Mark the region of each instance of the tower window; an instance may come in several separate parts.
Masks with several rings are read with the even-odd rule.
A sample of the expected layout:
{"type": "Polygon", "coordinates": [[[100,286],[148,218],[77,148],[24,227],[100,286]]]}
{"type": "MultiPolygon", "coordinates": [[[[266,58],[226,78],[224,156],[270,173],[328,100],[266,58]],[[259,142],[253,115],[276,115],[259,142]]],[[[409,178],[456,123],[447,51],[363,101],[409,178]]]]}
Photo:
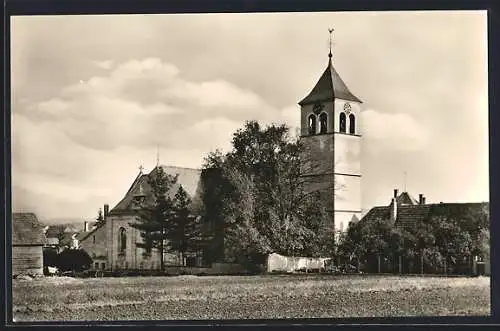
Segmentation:
{"type": "Polygon", "coordinates": [[[339,130],[340,132],[345,133],[346,131],[346,115],[343,111],[342,113],[340,113],[339,130]]]}
{"type": "Polygon", "coordinates": [[[349,116],[349,133],[351,134],[355,134],[355,118],[354,114],[351,113],[349,116]]]}
{"type": "Polygon", "coordinates": [[[316,133],[316,116],[312,114],[308,117],[308,133],[311,135],[316,133]]]}
{"type": "Polygon", "coordinates": [[[319,121],[320,119],[320,133],[326,133],[327,131],[327,119],[328,117],[326,113],[322,113],[320,116],[319,121]]]}

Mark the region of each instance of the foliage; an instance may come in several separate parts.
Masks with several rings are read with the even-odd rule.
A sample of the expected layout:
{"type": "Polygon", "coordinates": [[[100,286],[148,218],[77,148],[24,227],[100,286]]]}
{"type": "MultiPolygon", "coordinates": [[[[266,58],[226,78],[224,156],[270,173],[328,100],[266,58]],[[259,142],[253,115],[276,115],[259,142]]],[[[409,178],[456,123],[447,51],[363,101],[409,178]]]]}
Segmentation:
{"type": "Polygon", "coordinates": [[[369,271],[374,271],[378,267],[374,263],[376,256],[387,257],[394,266],[403,261],[403,269],[408,272],[418,271],[414,267],[418,266],[422,269],[422,260],[424,272],[443,272],[445,267],[452,272],[470,272],[471,259],[473,255],[489,256],[489,237],[488,222],[489,214],[486,208],[472,208],[466,205],[452,204],[450,206],[444,205],[434,205],[431,217],[409,228],[394,227],[389,219],[378,219],[350,224],[346,234],[339,247],[339,253],[347,257],[351,260],[355,257],[367,262],[369,271]]]}
{"type": "Polygon", "coordinates": [[[66,249],[59,254],[57,258],[57,266],[60,271],[82,271],[90,268],[92,263],[92,259],[84,250],[80,249],[66,249]]]}
{"type": "Polygon", "coordinates": [[[205,240],[201,223],[200,218],[193,215],[190,209],[191,200],[186,192],[181,185],[178,190],[172,202],[173,202],[172,208],[173,214],[166,232],[166,238],[168,241],[168,246],[170,250],[176,251],[181,254],[181,260],[182,262],[186,252],[197,252],[204,246],[205,240]]]}
{"type": "Polygon", "coordinates": [[[44,266],[57,267],[59,263],[59,260],[57,251],[52,249],[44,249],[43,252],[43,264],[44,266]]]}
{"type": "Polygon", "coordinates": [[[95,226],[97,227],[101,226],[104,222],[104,219],[102,209],[99,209],[98,212],[98,216],[97,214],[95,226]]]}
{"type": "Polygon", "coordinates": [[[301,163],[302,147],[298,139],[292,139],[289,135],[289,128],[284,125],[271,125],[263,128],[256,121],[250,121],[241,129],[234,133],[231,152],[223,154],[219,151],[212,153],[206,159],[204,169],[218,169],[223,180],[217,198],[224,205],[211,215],[204,215],[218,218],[220,223],[224,224],[225,242],[225,254],[227,258],[235,260],[242,257],[247,260],[253,260],[253,256],[257,256],[274,252],[285,255],[315,255],[324,254],[331,239],[321,233],[324,212],[317,192],[305,192],[301,175],[301,163]]]}
{"type": "Polygon", "coordinates": [[[138,196],[139,201],[136,201],[138,213],[137,222],[131,223],[130,226],[139,230],[144,243],[138,244],[138,247],[146,248],[146,253],[150,253],[153,248],[159,249],[160,255],[160,268],[164,271],[164,261],[165,241],[167,238],[169,230],[172,226],[172,220],[174,216],[174,202],[168,194],[172,187],[177,181],[177,176],[168,175],[162,167],[156,167],[148,177],[148,183],[151,191],[151,195],[138,196]]]}

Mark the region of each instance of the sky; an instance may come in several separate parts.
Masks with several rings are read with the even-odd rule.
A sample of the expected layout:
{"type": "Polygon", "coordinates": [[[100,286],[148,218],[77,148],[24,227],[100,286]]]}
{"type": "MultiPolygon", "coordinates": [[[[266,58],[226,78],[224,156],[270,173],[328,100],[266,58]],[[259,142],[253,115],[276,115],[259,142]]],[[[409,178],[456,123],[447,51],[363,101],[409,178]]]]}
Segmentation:
{"type": "Polygon", "coordinates": [[[204,156],[216,149],[229,150],[232,133],[249,120],[257,120],[262,124],[285,123],[294,128],[299,126],[300,109],[297,103],[310,92],[328,64],[329,28],[333,27],[333,64],[349,88],[364,103],[360,123],[362,136],[362,208],[389,204],[393,188],[405,189],[415,196],[423,192],[428,202],[476,202],[489,200],[487,36],[486,11],[444,12],[383,12],[149,15],[53,16],[12,17],[11,24],[12,211],[34,211],[40,219],[92,219],[105,202],[113,207],[125,194],[143,164],[146,172],[156,165],[157,145],[161,164],[201,168],[204,156]]]}

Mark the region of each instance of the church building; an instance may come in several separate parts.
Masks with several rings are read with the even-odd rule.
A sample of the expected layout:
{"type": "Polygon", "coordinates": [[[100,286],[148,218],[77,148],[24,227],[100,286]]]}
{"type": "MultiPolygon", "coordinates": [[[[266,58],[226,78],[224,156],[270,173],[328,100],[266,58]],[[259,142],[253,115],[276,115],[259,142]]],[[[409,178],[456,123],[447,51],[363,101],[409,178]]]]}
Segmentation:
{"type": "MultiPolygon", "coordinates": [[[[301,170],[306,192],[318,191],[323,202],[326,216],[325,224],[330,230],[345,231],[350,221],[358,221],[361,217],[361,178],[360,155],[361,133],[359,129],[359,122],[362,102],[350,91],[333,66],[331,48],[328,63],[324,72],[310,93],[299,103],[301,115],[301,141],[305,147],[301,160],[301,170]]],[[[138,230],[130,226],[136,219],[139,207],[136,202],[151,195],[148,178],[154,174],[155,168],[148,174],[139,173],[121,201],[111,211],[105,206],[103,223],[91,231],[80,237],[80,246],[90,254],[94,261],[94,269],[160,269],[158,251],[147,253],[136,245],[143,240],[138,230]]],[[[201,196],[204,191],[209,192],[217,177],[209,168],[204,170],[163,166],[164,171],[172,175],[178,175],[178,185],[182,185],[192,200],[192,214],[199,216],[203,204],[201,196]]],[[[195,266],[207,265],[224,259],[223,231],[215,230],[212,248],[189,257],[190,261],[178,261],[176,254],[164,254],[165,266],[184,264],[195,266]]],[[[218,227],[217,220],[209,220],[209,228],[218,227]]],[[[177,191],[177,185],[168,193],[172,195],[177,191]]],[[[209,205],[217,203],[205,202],[209,205]]],[[[208,210],[213,207],[205,206],[208,210]]]]}

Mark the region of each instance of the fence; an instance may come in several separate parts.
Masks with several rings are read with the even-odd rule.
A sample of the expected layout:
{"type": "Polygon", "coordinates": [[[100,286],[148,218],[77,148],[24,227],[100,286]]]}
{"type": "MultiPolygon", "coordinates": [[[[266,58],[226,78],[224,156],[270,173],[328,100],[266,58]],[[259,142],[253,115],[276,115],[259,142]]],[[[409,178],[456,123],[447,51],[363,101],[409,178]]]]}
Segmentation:
{"type": "Polygon", "coordinates": [[[361,271],[365,273],[402,274],[426,274],[459,275],[490,275],[490,266],[489,261],[478,261],[476,257],[466,255],[455,257],[448,256],[448,257],[437,258],[434,256],[423,253],[410,257],[396,254],[388,256],[372,254],[364,256],[358,263],[357,259],[352,260],[348,258],[340,257],[334,259],[337,265],[352,264],[361,271]]]}

